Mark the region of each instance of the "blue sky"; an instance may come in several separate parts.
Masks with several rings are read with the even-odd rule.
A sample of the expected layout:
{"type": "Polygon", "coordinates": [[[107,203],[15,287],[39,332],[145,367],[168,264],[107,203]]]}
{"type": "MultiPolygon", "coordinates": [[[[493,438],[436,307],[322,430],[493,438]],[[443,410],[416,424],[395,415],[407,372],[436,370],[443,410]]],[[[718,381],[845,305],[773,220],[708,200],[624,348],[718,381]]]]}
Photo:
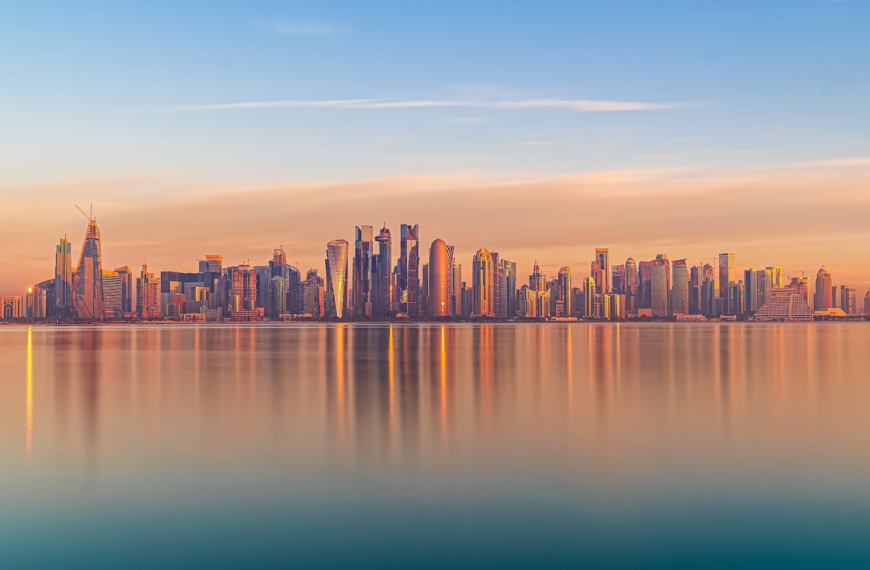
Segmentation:
{"type": "Polygon", "coordinates": [[[299,2],[6,3],[0,23],[0,111],[5,178],[22,182],[158,171],[198,180],[242,180],[254,184],[364,178],[402,173],[471,170],[552,173],[640,167],[766,164],[867,155],[870,108],[870,42],[866,37],[870,11],[866,2],[396,2],[299,2]],[[326,101],[359,99],[382,101],[467,101],[594,100],[666,104],[674,108],[617,112],[582,112],[553,109],[429,108],[373,109],[297,108],[193,110],[203,105],[271,101],[326,101]]]}
{"type": "Polygon", "coordinates": [[[158,270],[192,268],[194,256],[210,251],[247,259],[292,241],[301,262],[320,266],[326,240],[351,237],[353,224],[420,222],[432,236],[436,227],[466,256],[484,244],[523,264],[538,259],[553,270],[566,263],[588,264],[594,246],[612,246],[613,258],[661,254],[698,260],[737,249],[739,265],[781,265],[811,270],[825,262],[836,274],[870,286],[869,258],[857,244],[866,243],[870,168],[870,3],[865,1],[699,2],[356,2],[4,2],[0,12],[0,189],[9,206],[0,215],[0,282],[20,287],[44,278],[58,236],[80,234],[83,220],[71,204],[95,202],[110,265],[136,265],[140,250],[158,270]],[[593,228],[590,217],[632,209],[635,194],[652,194],[657,217],[636,211],[631,234],[618,219],[593,228]],[[739,223],[762,195],[790,201],[788,214],[739,223]],[[238,211],[265,221],[279,205],[286,216],[253,227],[213,226],[238,211]],[[515,207],[499,204],[499,215],[458,221],[455,205],[484,210],[507,195],[515,207]],[[729,230],[699,235],[693,220],[710,218],[729,230]],[[383,204],[398,193],[409,197],[387,213],[383,204]],[[818,212],[848,214],[848,219],[817,220],[818,212]],[[179,210],[187,215],[166,228],[159,224],[179,210]],[[355,202],[354,189],[365,187],[366,201],[355,202]],[[515,235],[537,237],[522,244],[511,242],[515,235]],[[344,211],[336,214],[335,196],[341,194],[344,211]],[[22,217],[21,211],[39,211],[40,217],[22,217]],[[603,192],[612,200],[591,205],[603,192]],[[607,171],[610,177],[582,176],[607,171]],[[512,192],[525,183],[527,194],[512,192]]]}

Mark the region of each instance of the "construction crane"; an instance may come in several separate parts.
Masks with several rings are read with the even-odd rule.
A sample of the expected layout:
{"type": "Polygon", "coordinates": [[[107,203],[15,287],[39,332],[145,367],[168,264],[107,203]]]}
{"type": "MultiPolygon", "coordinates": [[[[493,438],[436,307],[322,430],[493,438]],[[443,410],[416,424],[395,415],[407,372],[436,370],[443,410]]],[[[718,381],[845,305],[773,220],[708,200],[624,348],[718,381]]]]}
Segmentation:
{"type": "Polygon", "coordinates": [[[90,207],[90,214],[86,213],[82,208],[76,205],[75,206],[88,220],[91,224],[95,221],[93,215],[93,205],[91,202],[90,207]]]}

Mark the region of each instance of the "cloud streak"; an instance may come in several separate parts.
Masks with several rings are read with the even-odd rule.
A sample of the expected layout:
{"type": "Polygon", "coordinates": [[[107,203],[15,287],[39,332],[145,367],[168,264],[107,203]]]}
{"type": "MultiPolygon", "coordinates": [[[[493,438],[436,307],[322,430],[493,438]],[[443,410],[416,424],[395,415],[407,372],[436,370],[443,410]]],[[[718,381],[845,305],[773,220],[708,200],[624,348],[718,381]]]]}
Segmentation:
{"type": "Polygon", "coordinates": [[[189,108],[191,110],[232,110],[298,108],[316,108],[358,110],[382,110],[436,108],[454,108],[512,110],[552,110],[574,112],[615,112],[665,110],[686,107],[687,103],[667,103],[548,98],[521,100],[495,100],[485,101],[442,99],[403,100],[387,101],[372,99],[305,100],[280,100],[228,103],[202,105],[189,108]]]}

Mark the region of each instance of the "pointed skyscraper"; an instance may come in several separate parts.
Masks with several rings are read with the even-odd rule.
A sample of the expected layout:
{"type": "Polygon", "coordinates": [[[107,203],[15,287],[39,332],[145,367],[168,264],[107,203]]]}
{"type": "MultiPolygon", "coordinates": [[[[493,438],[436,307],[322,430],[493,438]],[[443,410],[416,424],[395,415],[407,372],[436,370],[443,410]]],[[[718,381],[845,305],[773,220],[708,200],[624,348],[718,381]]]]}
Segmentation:
{"type": "Polygon", "coordinates": [[[103,291],[100,231],[91,210],[91,215],[85,214],[89,221],[77,269],[74,278],[75,304],[75,314],[77,319],[84,320],[103,320],[105,311],[103,291]]]}

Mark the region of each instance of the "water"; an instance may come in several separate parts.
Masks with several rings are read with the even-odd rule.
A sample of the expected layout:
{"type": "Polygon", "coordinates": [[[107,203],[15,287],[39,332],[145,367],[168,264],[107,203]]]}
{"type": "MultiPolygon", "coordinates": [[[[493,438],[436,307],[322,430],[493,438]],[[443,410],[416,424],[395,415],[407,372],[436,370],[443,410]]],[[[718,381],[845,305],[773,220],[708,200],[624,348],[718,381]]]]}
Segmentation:
{"type": "Polygon", "coordinates": [[[870,515],[870,326],[860,323],[809,324],[710,324],[382,325],[49,327],[0,327],[0,568],[300,567],[588,566],[624,568],[868,567],[870,515]]]}

